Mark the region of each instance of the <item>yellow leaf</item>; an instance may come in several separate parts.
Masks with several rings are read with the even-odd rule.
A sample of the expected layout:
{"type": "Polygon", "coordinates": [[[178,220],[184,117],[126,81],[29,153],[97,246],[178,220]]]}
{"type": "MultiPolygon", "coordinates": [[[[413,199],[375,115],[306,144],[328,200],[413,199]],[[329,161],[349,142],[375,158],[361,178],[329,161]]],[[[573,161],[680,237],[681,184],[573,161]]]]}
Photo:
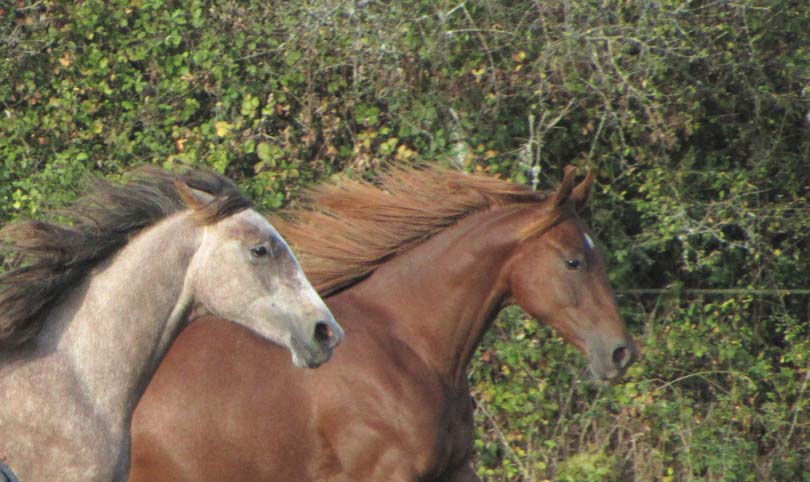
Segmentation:
{"type": "Polygon", "coordinates": [[[215,124],[216,135],[220,137],[224,137],[228,135],[231,131],[233,127],[229,122],[223,121],[217,121],[215,124]]]}

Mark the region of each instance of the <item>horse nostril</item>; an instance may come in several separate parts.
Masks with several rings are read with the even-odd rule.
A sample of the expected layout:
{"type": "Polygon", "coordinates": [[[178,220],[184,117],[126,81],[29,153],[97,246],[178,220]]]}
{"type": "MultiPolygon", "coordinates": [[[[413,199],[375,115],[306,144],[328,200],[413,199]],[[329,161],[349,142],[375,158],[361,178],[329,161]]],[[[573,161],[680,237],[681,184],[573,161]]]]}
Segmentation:
{"type": "Polygon", "coordinates": [[[612,359],[616,367],[622,369],[628,366],[632,361],[633,356],[631,350],[625,345],[621,345],[614,350],[612,355],[612,359]]]}
{"type": "Polygon", "coordinates": [[[328,323],[322,321],[316,322],[314,333],[314,338],[317,343],[331,347],[335,338],[334,331],[328,323]]]}

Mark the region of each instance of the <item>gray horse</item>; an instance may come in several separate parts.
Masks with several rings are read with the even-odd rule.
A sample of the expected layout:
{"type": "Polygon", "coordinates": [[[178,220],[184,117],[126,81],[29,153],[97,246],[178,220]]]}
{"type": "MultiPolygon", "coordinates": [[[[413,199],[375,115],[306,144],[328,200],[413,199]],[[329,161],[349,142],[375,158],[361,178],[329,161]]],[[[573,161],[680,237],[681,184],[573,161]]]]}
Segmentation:
{"type": "MultiPolygon", "coordinates": [[[[0,276],[0,452],[6,455],[5,463],[25,482],[104,482],[125,480],[129,465],[129,427],[133,409],[174,337],[191,318],[210,313],[240,323],[261,337],[288,347],[297,366],[315,367],[327,361],[342,336],[342,330],[303,273],[294,255],[273,226],[253,209],[231,181],[212,172],[190,170],[178,176],[152,167],[138,172],[128,185],[97,180],[91,193],[64,215],[71,221],[64,225],[32,221],[8,226],[0,232],[15,267],[0,276]]],[[[14,481],[12,472],[3,467],[4,477],[14,481]]]]}

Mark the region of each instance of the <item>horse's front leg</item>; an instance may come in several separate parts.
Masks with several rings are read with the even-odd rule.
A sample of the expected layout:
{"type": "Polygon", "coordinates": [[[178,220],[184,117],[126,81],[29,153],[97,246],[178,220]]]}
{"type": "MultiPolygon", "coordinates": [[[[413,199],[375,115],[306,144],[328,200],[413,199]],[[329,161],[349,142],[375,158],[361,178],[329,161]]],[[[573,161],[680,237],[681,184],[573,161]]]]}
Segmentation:
{"type": "Polygon", "coordinates": [[[455,471],[447,475],[443,480],[443,482],[481,482],[481,480],[476,473],[473,468],[470,464],[466,464],[461,467],[455,471]]]}

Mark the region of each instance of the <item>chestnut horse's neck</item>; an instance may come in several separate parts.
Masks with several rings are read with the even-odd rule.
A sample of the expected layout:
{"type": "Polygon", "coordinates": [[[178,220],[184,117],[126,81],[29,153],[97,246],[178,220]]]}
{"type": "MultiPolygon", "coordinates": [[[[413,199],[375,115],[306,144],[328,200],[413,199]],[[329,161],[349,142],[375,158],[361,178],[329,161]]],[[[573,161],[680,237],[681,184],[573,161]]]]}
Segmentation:
{"type": "Polygon", "coordinates": [[[513,251],[520,241],[520,226],[531,219],[530,212],[537,213],[537,206],[522,206],[496,208],[472,215],[420,245],[393,259],[379,268],[366,280],[342,293],[349,296],[359,297],[386,313],[386,322],[365,328],[385,330],[413,350],[442,377],[457,387],[466,382],[466,369],[480,341],[509,296],[507,265],[513,251]]]}

